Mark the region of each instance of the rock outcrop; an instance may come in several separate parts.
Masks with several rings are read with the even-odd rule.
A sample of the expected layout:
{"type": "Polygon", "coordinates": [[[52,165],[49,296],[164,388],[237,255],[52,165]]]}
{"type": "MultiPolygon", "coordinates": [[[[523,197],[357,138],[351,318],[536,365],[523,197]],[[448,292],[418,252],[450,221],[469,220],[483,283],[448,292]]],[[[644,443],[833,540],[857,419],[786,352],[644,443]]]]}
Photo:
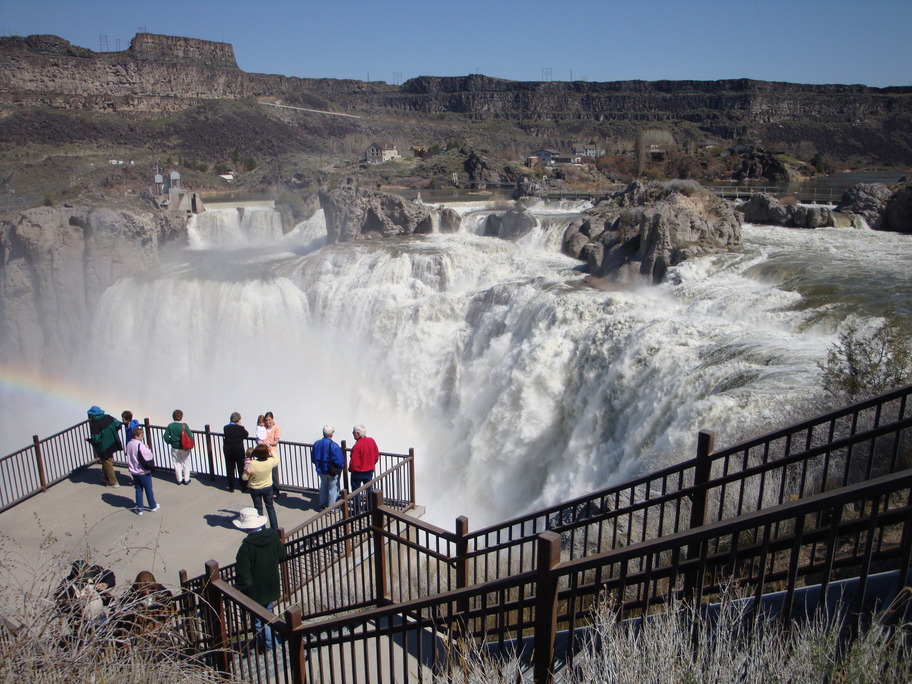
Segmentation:
{"type": "Polygon", "coordinates": [[[159,247],[171,241],[186,242],[186,217],[168,212],[144,214],[105,208],[42,207],[28,210],[17,216],[8,216],[0,222],[0,353],[2,357],[20,359],[30,364],[51,369],[63,363],[86,344],[95,306],[104,291],[120,278],[159,263],[159,247]]]}
{"type": "Polygon", "coordinates": [[[749,223],[778,225],[787,227],[806,228],[831,227],[836,225],[836,219],[831,209],[827,207],[792,204],[784,204],[777,198],[765,193],[757,193],[737,208],[744,216],[744,220],[749,223]]]}
{"type": "Polygon", "coordinates": [[[624,190],[597,204],[584,219],[572,223],[564,233],[563,252],[586,262],[591,276],[618,281],[630,281],[640,277],[656,283],[662,280],[668,268],[694,257],[737,248],[741,243],[741,221],[729,203],[704,190],[697,183],[685,182],[643,184],[635,181],[624,190]]]}
{"type": "Polygon", "coordinates": [[[328,243],[344,242],[354,239],[432,233],[435,229],[435,213],[440,217],[440,232],[455,232],[458,228],[458,216],[453,212],[441,212],[432,206],[414,203],[397,195],[375,191],[349,184],[331,191],[320,191],[319,196],[326,220],[328,243]]]}
{"type": "Polygon", "coordinates": [[[878,230],[881,226],[883,213],[887,203],[893,193],[886,185],[877,183],[862,183],[851,187],[844,192],[834,211],[845,213],[850,213],[862,218],[870,228],[878,230]]]}
{"type": "Polygon", "coordinates": [[[897,190],[890,198],[885,206],[881,225],[881,229],[909,234],[912,233],[912,185],[907,185],[897,190]]]}
{"type": "Polygon", "coordinates": [[[769,151],[756,148],[751,148],[742,155],[742,163],[740,168],[734,172],[732,176],[735,181],[742,181],[752,179],[763,179],[772,183],[787,182],[790,177],[789,169],[769,151]]]}

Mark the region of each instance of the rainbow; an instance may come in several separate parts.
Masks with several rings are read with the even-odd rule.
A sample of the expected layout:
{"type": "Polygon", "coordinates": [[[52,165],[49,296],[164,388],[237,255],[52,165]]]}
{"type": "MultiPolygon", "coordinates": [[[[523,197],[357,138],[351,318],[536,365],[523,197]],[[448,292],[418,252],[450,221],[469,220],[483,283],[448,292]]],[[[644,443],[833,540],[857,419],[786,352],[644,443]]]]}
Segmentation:
{"type": "MultiPolygon", "coordinates": [[[[110,387],[92,387],[87,383],[57,375],[53,376],[20,366],[0,363],[0,405],[7,407],[16,406],[16,418],[6,410],[0,418],[0,456],[30,444],[32,435],[48,436],[86,419],[86,410],[93,405],[98,405],[108,413],[118,418],[123,409],[130,408],[139,413],[131,404],[136,398],[126,399],[121,392],[110,387]]],[[[117,374],[111,374],[111,380],[117,379],[117,374]]]]}

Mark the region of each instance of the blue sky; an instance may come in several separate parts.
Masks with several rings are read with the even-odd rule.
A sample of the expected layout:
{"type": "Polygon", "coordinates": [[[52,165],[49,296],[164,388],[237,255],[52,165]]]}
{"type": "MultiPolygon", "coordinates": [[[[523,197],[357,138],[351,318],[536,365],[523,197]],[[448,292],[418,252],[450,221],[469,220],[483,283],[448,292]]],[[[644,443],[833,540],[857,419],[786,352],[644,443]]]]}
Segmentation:
{"type": "Polygon", "coordinates": [[[462,75],[476,72],[517,81],[542,80],[543,73],[553,80],[656,80],[749,78],[800,83],[860,83],[872,86],[912,85],[912,0],[727,0],[565,0],[449,0],[321,0],[246,0],[168,2],[123,0],[0,0],[0,35],[56,34],[79,46],[100,50],[100,36],[107,36],[109,49],[126,49],[137,30],[230,42],[240,67],[247,72],[399,82],[418,75],[462,75]]]}

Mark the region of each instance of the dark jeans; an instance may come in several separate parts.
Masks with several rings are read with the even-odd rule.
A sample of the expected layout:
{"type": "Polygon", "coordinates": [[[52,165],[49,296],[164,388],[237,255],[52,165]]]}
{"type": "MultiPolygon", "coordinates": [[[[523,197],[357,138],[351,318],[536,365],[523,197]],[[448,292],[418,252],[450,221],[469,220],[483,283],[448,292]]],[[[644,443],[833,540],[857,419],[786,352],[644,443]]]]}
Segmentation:
{"type": "Polygon", "coordinates": [[[247,488],[252,498],[253,505],[261,515],[265,514],[268,518],[272,529],[278,530],[278,525],[273,500],[272,486],[261,488],[259,489],[247,488]],[[265,513],[263,512],[265,506],[265,513]]]}
{"type": "Polygon", "coordinates": [[[143,507],[143,491],[145,493],[150,509],[155,508],[156,504],[154,497],[152,486],[152,474],[131,474],[135,488],[135,496],[136,508],[139,509],[143,507]]]}
{"type": "MultiPolygon", "coordinates": [[[[374,479],[374,471],[362,472],[356,472],[352,471],[350,474],[350,485],[353,492],[359,488],[374,479]]],[[[369,487],[357,496],[353,502],[354,512],[358,513],[368,508],[370,504],[370,498],[373,487],[369,487]]]]}
{"type": "Polygon", "coordinates": [[[239,487],[243,491],[247,490],[246,482],[242,479],[245,456],[245,451],[242,449],[238,451],[225,451],[226,474],[228,487],[229,491],[234,491],[235,487],[235,477],[237,477],[239,487]]]}

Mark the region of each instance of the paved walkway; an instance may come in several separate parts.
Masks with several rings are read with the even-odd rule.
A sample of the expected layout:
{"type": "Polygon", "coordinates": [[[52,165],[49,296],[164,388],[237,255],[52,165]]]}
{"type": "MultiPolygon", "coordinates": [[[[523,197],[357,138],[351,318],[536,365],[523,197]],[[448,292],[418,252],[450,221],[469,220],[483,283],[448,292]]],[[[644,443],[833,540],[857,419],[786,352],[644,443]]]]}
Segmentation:
{"type": "MultiPolygon", "coordinates": [[[[121,488],[110,488],[101,484],[101,467],[97,464],[75,473],[68,479],[0,514],[0,592],[9,591],[9,584],[34,579],[56,583],[60,578],[44,577],[63,560],[65,568],[75,558],[85,558],[115,571],[118,587],[128,586],[140,570],[150,570],[161,583],[173,590],[179,585],[179,570],[186,569],[190,578],[204,573],[204,562],[214,558],[221,565],[232,564],[244,534],[231,523],[241,508],[252,505],[250,496],[239,491],[229,494],[224,478],[195,477],[189,485],[176,485],[170,471],[154,474],[153,489],[161,510],[138,516],[132,510],[135,501],[132,480],[125,468],[116,468],[121,488]]],[[[316,494],[292,493],[282,494],[275,505],[279,523],[287,531],[317,514],[316,494]]]]}

